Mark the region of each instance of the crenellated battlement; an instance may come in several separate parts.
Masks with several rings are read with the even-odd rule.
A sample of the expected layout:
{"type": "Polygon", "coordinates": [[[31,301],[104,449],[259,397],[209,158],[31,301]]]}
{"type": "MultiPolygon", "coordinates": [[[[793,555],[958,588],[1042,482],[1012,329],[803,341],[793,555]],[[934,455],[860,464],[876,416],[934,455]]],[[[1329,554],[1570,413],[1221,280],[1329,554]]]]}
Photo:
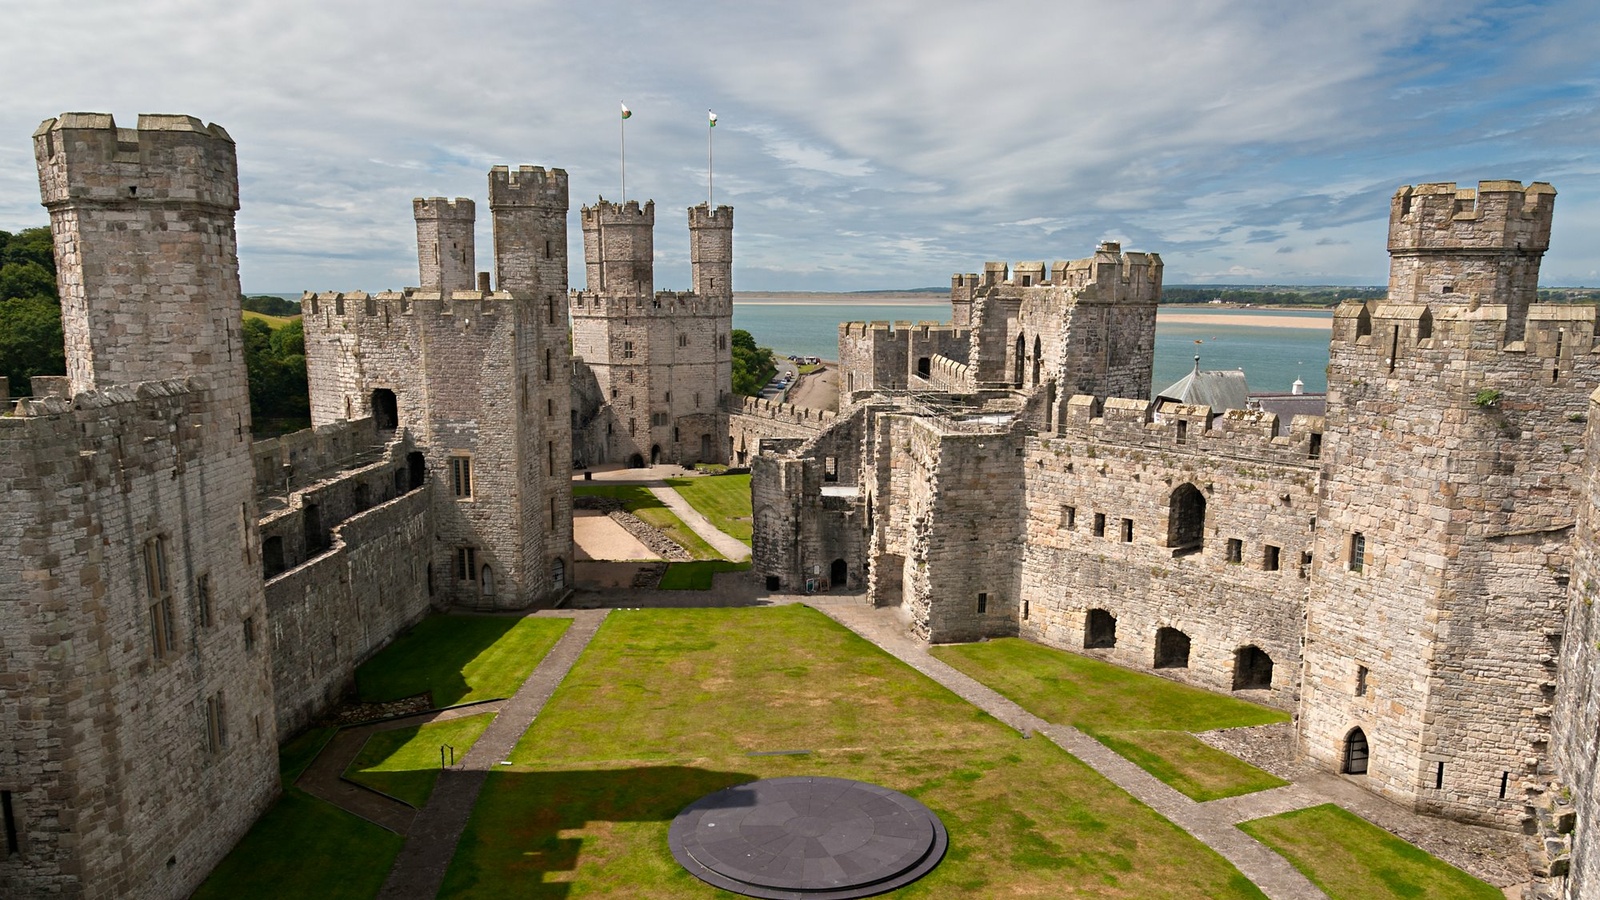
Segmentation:
{"type": "Polygon", "coordinates": [[[1502,304],[1434,304],[1347,300],[1334,310],[1330,347],[1335,356],[1367,352],[1380,357],[1385,365],[1396,365],[1410,357],[1438,362],[1459,358],[1463,352],[1507,354],[1508,358],[1568,360],[1595,352],[1597,313],[1596,307],[1561,304],[1538,304],[1528,307],[1522,323],[1512,323],[1510,306],[1502,304]]]}
{"type": "Polygon", "coordinates": [[[1324,417],[1297,415],[1285,426],[1276,414],[1259,410],[1228,410],[1218,414],[1207,406],[1124,398],[1108,398],[1103,401],[1089,395],[1073,395],[1062,405],[1056,436],[1071,441],[1088,441],[1154,450],[1315,467],[1321,452],[1321,438],[1325,425],[1324,417]]]}
{"type": "Polygon", "coordinates": [[[708,204],[703,203],[696,206],[688,208],[688,221],[690,229],[699,228],[732,228],[733,208],[726,205],[717,206],[714,210],[708,204]]]}
{"type": "Polygon", "coordinates": [[[1392,198],[1388,245],[1391,253],[1412,250],[1516,250],[1542,253],[1548,249],[1555,191],[1549,183],[1535,182],[1525,186],[1518,180],[1480,181],[1477,188],[1458,188],[1456,183],[1431,183],[1400,187],[1392,198]]]}
{"type": "Polygon", "coordinates": [[[629,200],[621,204],[609,201],[601,197],[592,205],[581,206],[580,219],[585,228],[612,224],[645,225],[654,226],[654,200],[648,200],[641,206],[638,200],[629,200]]]}
{"type": "Polygon", "coordinates": [[[475,222],[475,203],[471,198],[419,197],[413,199],[414,217],[419,220],[427,219],[475,222]]]}
{"type": "Polygon", "coordinates": [[[520,166],[513,170],[506,166],[493,166],[488,175],[490,209],[505,207],[537,207],[558,209],[564,215],[568,207],[569,179],[566,171],[558,168],[546,169],[540,166],[520,166]]]}
{"type": "Polygon", "coordinates": [[[865,337],[873,333],[900,334],[909,338],[914,334],[924,339],[940,336],[963,338],[969,335],[971,329],[940,322],[924,321],[913,322],[907,321],[840,322],[839,329],[842,337],[865,337]]]}
{"type": "MultiPolygon", "coordinates": [[[[985,262],[984,273],[955,273],[950,280],[952,305],[969,304],[995,288],[1002,299],[1019,299],[1044,295],[1045,291],[1027,291],[1031,288],[1056,288],[1081,289],[1092,283],[1115,284],[1132,287],[1149,286],[1159,287],[1163,263],[1158,254],[1122,250],[1119,242],[1102,241],[1092,257],[1049,263],[1042,262],[985,262]]],[[[1119,291],[1111,296],[1123,297],[1119,291]]]]}
{"type": "Polygon", "coordinates": [[[335,320],[352,321],[378,319],[386,322],[395,317],[424,315],[464,317],[495,316],[505,311],[511,303],[539,304],[545,302],[542,295],[516,291],[485,291],[471,290],[441,291],[409,288],[401,291],[304,292],[301,301],[302,311],[309,316],[325,316],[335,320]]]}
{"type": "Polygon", "coordinates": [[[239,205],[236,150],[230,135],[218,124],[206,125],[192,116],[147,114],[138,117],[138,128],[117,128],[112,115],[97,113],[65,113],[59,117],[45,120],[34,133],[34,149],[39,171],[42,202],[47,208],[70,202],[113,204],[146,203],[189,203],[236,211],[239,205]]]}
{"type": "Polygon", "coordinates": [[[749,397],[738,397],[738,406],[731,411],[738,414],[779,421],[802,427],[821,429],[829,426],[838,420],[838,415],[833,412],[749,397]]]}
{"type": "Polygon", "coordinates": [[[615,295],[584,290],[569,291],[569,309],[574,318],[603,316],[611,317],[658,316],[673,317],[687,315],[716,316],[732,316],[732,302],[729,296],[703,296],[692,292],[658,291],[650,297],[615,295]]]}

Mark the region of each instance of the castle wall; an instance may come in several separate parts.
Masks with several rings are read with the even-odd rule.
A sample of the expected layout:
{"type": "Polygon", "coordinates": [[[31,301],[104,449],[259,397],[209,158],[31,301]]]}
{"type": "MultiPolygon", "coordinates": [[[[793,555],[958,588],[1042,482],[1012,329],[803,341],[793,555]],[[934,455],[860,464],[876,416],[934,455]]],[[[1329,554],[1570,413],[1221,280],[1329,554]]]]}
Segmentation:
{"type": "Polygon", "coordinates": [[[17,414],[0,419],[0,534],[12,553],[0,576],[0,790],[11,791],[22,851],[0,859],[0,895],[84,897],[183,896],[193,889],[276,796],[278,786],[270,661],[265,646],[249,644],[246,634],[266,621],[257,564],[249,450],[235,433],[235,417],[193,380],[110,388],[64,400],[24,401],[17,414]],[[206,705],[220,699],[221,746],[211,747],[206,705]],[[156,582],[146,577],[147,553],[165,559],[156,582]],[[151,622],[164,605],[165,618],[158,647],[151,622]]]}
{"type": "Polygon", "coordinates": [[[808,438],[766,438],[752,463],[752,505],[757,525],[752,550],[753,571],[778,589],[815,591],[862,590],[866,585],[868,528],[858,478],[864,416],[859,412],[841,419],[828,415],[829,425],[808,438]]]}
{"type": "Polygon", "coordinates": [[[839,418],[834,413],[749,397],[738,397],[727,419],[732,448],[730,464],[738,466],[750,465],[765,441],[794,438],[804,440],[818,436],[831,427],[839,418]]]}
{"type": "Polygon", "coordinates": [[[1027,438],[1023,460],[1027,542],[1023,552],[1020,633],[1030,639],[1145,670],[1155,668],[1157,629],[1176,628],[1192,642],[1186,666],[1161,668],[1161,673],[1221,692],[1234,691],[1238,651],[1252,645],[1271,657],[1270,685],[1250,698],[1291,710],[1296,699],[1300,665],[1299,636],[1309,580],[1302,556],[1310,551],[1317,503],[1318,461],[1308,453],[1320,421],[1301,416],[1291,428],[1281,429],[1273,416],[1234,411],[1220,418],[1204,407],[1166,406],[1155,421],[1147,401],[1107,400],[1103,416],[1093,416],[1093,398],[1080,396],[1069,401],[1060,434],[1027,438]],[[1185,532],[1182,495],[1191,490],[1204,499],[1203,530],[1194,537],[1185,532]],[[1089,610],[1101,610],[1115,618],[1115,642],[1088,629],[1089,610]]]}
{"type": "Polygon", "coordinates": [[[381,435],[370,416],[301,430],[273,438],[254,441],[251,445],[257,496],[284,491],[286,476],[290,481],[290,486],[296,487],[331,471],[346,467],[364,452],[370,452],[381,435]]]}
{"type": "MultiPolygon", "coordinates": [[[[1592,893],[1600,883],[1600,793],[1594,790],[1600,762],[1600,613],[1596,612],[1595,601],[1600,592],[1600,542],[1595,528],[1600,527],[1600,455],[1586,452],[1580,481],[1569,595],[1561,640],[1552,716],[1552,769],[1564,789],[1555,800],[1576,809],[1575,829],[1555,828],[1570,831],[1569,869],[1561,896],[1577,900],[1592,893]]],[[[1600,391],[1589,397],[1585,443],[1591,447],[1600,442],[1600,391]]]]}
{"type": "Polygon", "coordinates": [[[1548,689],[1561,622],[1575,505],[1573,493],[1589,393],[1597,384],[1593,309],[1530,306],[1524,341],[1509,341],[1505,305],[1350,303],[1336,311],[1331,349],[1324,496],[1318,515],[1315,578],[1309,606],[1300,746],[1315,762],[1339,769],[1352,727],[1361,727],[1370,746],[1369,786],[1424,811],[1488,824],[1515,825],[1523,813],[1520,779],[1543,764],[1549,741],[1548,689]],[[1355,535],[1365,546],[1357,565],[1355,535]]]}
{"type": "MultiPolygon", "coordinates": [[[[294,735],[353,690],[355,668],[428,613],[438,574],[432,570],[433,508],[428,488],[416,488],[351,516],[330,529],[328,548],[266,581],[268,617],[264,638],[270,639],[279,734],[294,735]]],[[[360,471],[297,497],[301,504],[263,523],[263,536],[280,529],[292,536],[303,528],[304,502],[332,505],[332,494],[349,492],[360,471]]],[[[389,475],[389,464],[371,467],[381,476],[389,475]]]]}

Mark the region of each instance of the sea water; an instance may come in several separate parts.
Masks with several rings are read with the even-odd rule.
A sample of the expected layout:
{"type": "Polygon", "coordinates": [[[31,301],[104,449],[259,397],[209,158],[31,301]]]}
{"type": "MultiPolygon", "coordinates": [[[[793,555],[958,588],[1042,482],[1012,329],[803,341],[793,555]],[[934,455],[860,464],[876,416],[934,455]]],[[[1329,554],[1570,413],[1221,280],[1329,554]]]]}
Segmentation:
{"type": "MultiPolygon", "coordinates": [[[[1183,306],[1158,309],[1152,390],[1159,390],[1180,379],[1194,367],[1194,356],[1199,355],[1202,370],[1243,369],[1252,390],[1262,392],[1288,392],[1296,379],[1303,381],[1305,392],[1325,391],[1331,310],[1266,310],[1183,306]]],[[[838,324],[843,321],[949,321],[951,309],[947,301],[874,303],[811,299],[790,301],[781,300],[735,301],[732,326],[750,331],[759,345],[769,347],[779,354],[838,358],[838,324]]]]}

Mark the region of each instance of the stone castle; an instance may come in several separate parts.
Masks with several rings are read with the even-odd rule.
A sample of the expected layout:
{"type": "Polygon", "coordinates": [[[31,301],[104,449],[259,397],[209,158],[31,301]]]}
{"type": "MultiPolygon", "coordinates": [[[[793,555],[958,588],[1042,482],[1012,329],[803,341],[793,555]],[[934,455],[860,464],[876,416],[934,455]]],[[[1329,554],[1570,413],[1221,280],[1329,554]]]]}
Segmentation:
{"type": "Polygon", "coordinates": [[[67,113],[40,126],[33,143],[56,244],[69,374],[37,379],[0,424],[1,529],[13,552],[0,580],[0,895],[178,897],[193,890],[278,793],[277,747],[349,692],[355,667],[433,609],[514,609],[562,603],[572,588],[572,464],[712,461],[753,465],[756,573],[775,592],[846,586],[903,611],[913,632],[933,642],[1018,634],[1294,710],[1301,753],[1398,801],[1436,814],[1549,835],[1546,889],[1575,899],[1600,877],[1594,793],[1600,626],[1592,621],[1600,475],[1586,450],[1599,376],[1593,310],[1532,303],[1555,193],[1543,184],[1424,185],[1395,195],[1390,298],[1336,312],[1326,418],[1149,402],[1161,259],[1108,244],[1075,263],[1000,265],[953,280],[950,324],[840,326],[846,404],[837,415],[731,396],[732,209],[690,208],[691,291],[654,290],[652,204],[599,202],[581,210],[587,287],[568,291],[566,172],[497,166],[488,173],[494,272],[477,273],[473,200],[416,199],[419,286],[399,292],[306,294],[303,304],[314,429],[252,443],[240,327],[235,147],[224,129],[184,116],[145,116],[130,130],[99,114],[67,113]]]}
{"type": "Polygon", "coordinates": [[[1554,194],[1549,185],[1497,181],[1466,189],[1435,183],[1399,189],[1390,212],[1391,283],[1385,301],[1345,303],[1334,313],[1325,417],[1194,406],[1149,399],[1161,259],[1103,243],[1092,258],[1064,263],[987,264],[984,273],[954,276],[949,324],[841,324],[841,377],[850,399],[830,422],[777,421],[754,462],[755,568],[772,589],[862,588],[876,605],[899,607],[912,632],[933,643],[1015,635],[1242,695],[1293,712],[1298,753],[1416,811],[1547,836],[1534,868],[1550,894],[1577,897],[1600,876],[1594,828],[1600,628],[1594,621],[1596,497],[1600,370],[1594,308],[1535,304],[1539,260],[1548,245],[1554,194]]]}

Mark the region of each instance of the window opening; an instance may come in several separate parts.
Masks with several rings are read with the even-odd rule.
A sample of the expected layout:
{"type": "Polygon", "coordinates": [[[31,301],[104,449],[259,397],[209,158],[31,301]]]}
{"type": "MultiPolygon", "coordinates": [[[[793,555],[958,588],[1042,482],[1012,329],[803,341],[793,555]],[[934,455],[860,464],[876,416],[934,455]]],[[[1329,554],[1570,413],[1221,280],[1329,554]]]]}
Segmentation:
{"type": "Polygon", "coordinates": [[[1442,790],[1444,769],[1445,764],[1442,760],[1437,763],[1435,782],[1435,790],[1442,790]]]}
{"type": "Polygon", "coordinates": [[[1124,517],[1121,521],[1121,541],[1125,543],[1131,543],[1133,540],[1133,534],[1134,524],[1132,519],[1124,517]]]}
{"type": "Polygon", "coordinates": [[[209,573],[204,573],[196,577],[197,618],[201,627],[209,627],[212,623],[212,606],[209,573]]]}
{"type": "Polygon", "coordinates": [[[1356,675],[1355,696],[1363,696],[1367,695],[1368,685],[1369,669],[1365,666],[1358,665],[1356,675]]]}
{"type": "Polygon", "coordinates": [[[1365,559],[1365,541],[1364,534],[1360,532],[1353,532],[1350,540],[1349,571],[1360,573],[1364,571],[1365,559]]]}
{"type": "Polygon", "coordinates": [[[471,458],[466,456],[451,456],[449,460],[452,493],[457,498],[470,498],[472,494],[472,481],[471,458]]]}
{"type": "Polygon", "coordinates": [[[398,418],[397,397],[391,389],[379,388],[373,391],[370,398],[370,404],[377,431],[391,431],[397,428],[398,418]]]}
{"type": "Polygon", "coordinates": [[[1067,506],[1063,508],[1062,523],[1065,528],[1069,530],[1075,529],[1076,511],[1075,506],[1067,506]]]}
{"type": "Polygon", "coordinates": [[[456,580],[469,582],[474,581],[477,575],[477,571],[475,548],[471,547],[459,547],[456,553],[456,580]]]}
{"type": "Polygon", "coordinates": [[[1169,498],[1168,531],[1168,547],[1173,548],[1175,556],[1198,552],[1203,548],[1207,500],[1197,487],[1191,483],[1184,483],[1175,488],[1169,498]]]}
{"type": "Polygon", "coordinates": [[[982,614],[987,612],[988,602],[988,597],[987,593],[979,592],[977,599],[977,612],[982,614]]]}
{"type": "Polygon", "coordinates": [[[1092,534],[1096,537],[1104,537],[1105,533],[1106,517],[1104,513],[1095,513],[1093,519],[1092,534]]]}
{"type": "Polygon", "coordinates": [[[253,651],[255,647],[256,636],[253,616],[243,618],[242,625],[244,644],[246,651],[253,651]]]}
{"type": "Polygon", "coordinates": [[[20,837],[12,791],[6,790],[0,792],[0,824],[4,830],[4,844],[7,856],[20,855],[20,837]]]}
{"type": "Polygon", "coordinates": [[[1281,548],[1270,545],[1265,545],[1263,555],[1263,569],[1267,571],[1278,571],[1280,568],[1281,552],[1281,548]]]}
{"type": "Polygon", "coordinates": [[[929,357],[920,357],[917,362],[917,373],[919,377],[926,379],[930,377],[931,371],[931,362],[929,357]]]}

